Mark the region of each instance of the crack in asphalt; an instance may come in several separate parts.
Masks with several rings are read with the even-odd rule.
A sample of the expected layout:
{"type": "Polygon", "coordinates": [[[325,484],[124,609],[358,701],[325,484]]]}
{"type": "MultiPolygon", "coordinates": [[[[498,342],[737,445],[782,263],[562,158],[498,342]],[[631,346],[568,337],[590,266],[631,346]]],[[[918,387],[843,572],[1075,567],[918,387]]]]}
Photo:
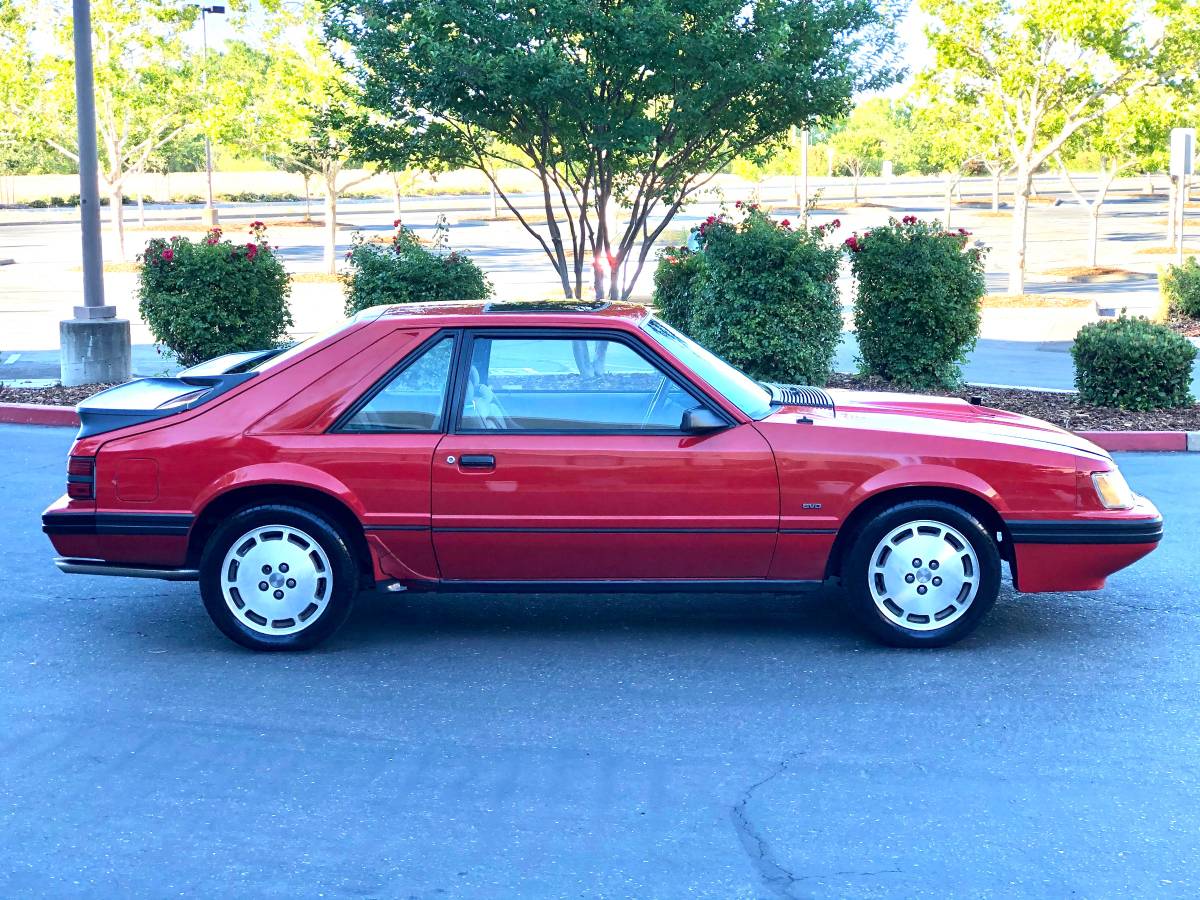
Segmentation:
{"type": "Polygon", "coordinates": [[[900,874],[900,868],[874,871],[843,871],[802,875],[797,875],[782,865],[770,848],[767,841],[747,815],[746,809],[752,796],[756,791],[784,774],[793,760],[803,753],[792,753],[784,757],[767,776],[747,788],[732,808],[731,816],[739,841],[765,884],[776,894],[789,900],[799,900],[793,889],[803,881],[824,877],[867,877],[888,874],[900,874]]]}

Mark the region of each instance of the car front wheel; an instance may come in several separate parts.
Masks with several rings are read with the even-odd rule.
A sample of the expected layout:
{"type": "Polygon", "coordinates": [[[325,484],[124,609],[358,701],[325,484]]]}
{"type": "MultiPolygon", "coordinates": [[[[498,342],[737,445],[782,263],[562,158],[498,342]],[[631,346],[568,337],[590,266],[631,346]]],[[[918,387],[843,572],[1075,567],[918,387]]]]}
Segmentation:
{"type": "Polygon", "coordinates": [[[976,628],[995,602],[999,591],[1001,560],[995,541],[980,521],[961,507],[939,501],[915,501],[898,504],[875,515],[861,530],[846,559],[842,574],[849,603],[856,617],[874,637],[892,646],[911,647],[945,646],[963,638],[976,628]]]}
{"type": "Polygon", "coordinates": [[[245,508],[221,524],[208,539],[201,561],[200,586],[205,608],[218,628],[233,641],[255,650],[305,650],[328,638],[348,617],[358,588],[357,568],[346,540],[335,525],[307,508],[270,504],[245,508]]]}

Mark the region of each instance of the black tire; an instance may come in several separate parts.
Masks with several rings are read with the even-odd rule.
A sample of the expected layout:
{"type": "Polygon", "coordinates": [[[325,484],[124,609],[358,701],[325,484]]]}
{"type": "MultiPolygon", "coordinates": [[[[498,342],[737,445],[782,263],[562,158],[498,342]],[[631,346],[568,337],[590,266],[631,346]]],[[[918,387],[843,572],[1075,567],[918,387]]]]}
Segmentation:
{"type": "Polygon", "coordinates": [[[216,626],[233,641],[249,649],[273,651],[310,649],[330,637],[348,618],[359,588],[359,570],[348,540],[335,524],[320,514],[302,507],[282,504],[265,504],[246,507],[223,521],[210,536],[201,555],[200,590],[206,610],[216,626]],[[232,569],[223,571],[227,555],[235,545],[252,548],[254,559],[286,556],[293,565],[280,564],[278,573],[262,566],[262,594],[249,587],[249,602],[242,602],[240,587],[231,587],[232,598],[227,602],[225,590],[230,571],[236,572],[241,564],[235,557],[232,569]],[[290,617],[272,621],[254,610],[256,604],[269,615],[272,596],[278,596],[280,605],[315,607],[305,619],[305,610],[278,613],[290,617]],[[289,633],[265,633],[255,628],[252,617],[263,620],[256,626],[270,631],[276,625],[289,633]],[[299,572],[306,563],[295,555],[312,559],[312,572],[299,572]],[[300,583],[284,577],[295,566],[300,583]],[[269,577],[284,580],[278,585],[266,581],[269,577]],[[238,614],[233,609],[241,601],[238,614]],[[313,545],[303,546],[310,539],[313,545]]]}
{"type": "Polygon", "coordinates": [[[958,506],[942,501],[909,501],[885,509],[865,523],[843,561],[842,578],[849,607],[860,624],[877,640],[895,647],[942,647],[963,639],[978,626],[998,598],[1002,562],[994,538],[977,518],[958,506]],[[912,560],[898,550],[905,541],[918,537],[944,547],[949,558],[942,570],[947,579],[928,567],[932,564],[916,555],[912,560]],[[934,527],[925,526],[921,535],[906,536],[901,527],[916,522],[937,523],[950,530],[937,537],[934,527]],[[976,559],[953,548],[959,537],[964,538],[976,559]],[[889,596],[894,593],[899,600],[912,605],[907,611],[889,596]],[[872,564],[881,562],[885,570],[872,575],[872,564]],[[931,615],[924,612],[943,602],[947,605],[931,615]],[[913,569],[900,577],[894,574],[900,567],[913,569]],[[965,585],[974,578],[975,590],[973,596],[965,585]],[[939,616],[945,617],[946,625],[938,625],[939,616]],[[923,587],[921,598],[912,595],[923,587]],[[968,569],[975,570],[974,576],[966,575],[968,569]]]}

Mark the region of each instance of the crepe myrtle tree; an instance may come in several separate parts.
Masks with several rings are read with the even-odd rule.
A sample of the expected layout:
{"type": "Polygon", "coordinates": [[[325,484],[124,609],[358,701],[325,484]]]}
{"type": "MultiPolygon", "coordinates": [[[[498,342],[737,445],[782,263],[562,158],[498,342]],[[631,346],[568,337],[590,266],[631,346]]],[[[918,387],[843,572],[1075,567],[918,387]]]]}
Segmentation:
{"type": "Polygon", "coordinates": [[[597,296],[628,297],[657,239],[678,211],[736,157],[764,160],[781,145],[790,127],[845,115],[855,92],[883,87],[895,81],[893,15],[869,0],[548,0],[332,0],[327,15],[327,34],[350,49],[341,57],[363,86],[365,104],[382,114],[415,113],[428,121],[430,133],[450,138],[441,146],[447,160],[466,160],[489,180],[502,201],[550,259],[567,297],[582,297],[587,267],[597,296]],[[520,208],[496,177],[503,166],[532,172],[541,190],[536,216],[520,208]]]}
{"type": "Polygon", "coordinates": [[[926,33],[935,57],[934,68],[954,80],[960,93],[996,110],[1002,123],[1016,178],[1009,283],[1009,293],[1024,293],[1028,210],[1035,172],[1050,162],[1077,132],[1097,121],[1127,99],[1135,102],[1151,84],[1186,81],[1195,77],[1195,60],[1200,43],[1200,6],[1193,0],[1074,0],[1068,3],[1048,3],[1041,0],[919,0],[930,22],[926,33]]]}
{"type": "Polygon", "coordinates": [[[1073,175],[1062,153],[1055,154],[1055,162],[1074,199],[1086,212],[1088,221],[1087,266],[1097,267],[1102,207],[1115,179],[1126,172],[1163,170],[1168,166],[1169,129],[1186,121],[1176,113],[1171,92],[1162,87],[1149,89],[1140,99],[1123,103],[1075,135],[1064,149],[1077,157],[1085,154],[1097,160],[1093,189],[1089,194],[1073,175]]]}

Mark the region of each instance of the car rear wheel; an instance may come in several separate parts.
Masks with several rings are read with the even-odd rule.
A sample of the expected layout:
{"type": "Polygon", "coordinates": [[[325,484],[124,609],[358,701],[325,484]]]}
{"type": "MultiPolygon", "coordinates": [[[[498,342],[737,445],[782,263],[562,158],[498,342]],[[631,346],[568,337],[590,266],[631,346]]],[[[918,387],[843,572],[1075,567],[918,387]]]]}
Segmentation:
{"type": "Polygon", "coordinates": [[[310,648],[331,636],[349,615],[358,587],[357,567],[347,541],[335,525],[320,515],[300,507],[271,504],[245,508],[221,524],[208,539],[201,561],[200,586],[205,608],[218,628],[233,641],[255,650],[293,650],[310,648]]]}
{"type": "Polygon", "coordinates": [[[874,637],[892,646],[911,647],[943,646],[962,639],[976,628],[995,602],[999,591],[1001,562],[997,544],[980,521],[961,507],[939,501],[916,501],[899,504],[881,512],[865,523],[846,558],[842,575],[853,614],[874,637]]]}

